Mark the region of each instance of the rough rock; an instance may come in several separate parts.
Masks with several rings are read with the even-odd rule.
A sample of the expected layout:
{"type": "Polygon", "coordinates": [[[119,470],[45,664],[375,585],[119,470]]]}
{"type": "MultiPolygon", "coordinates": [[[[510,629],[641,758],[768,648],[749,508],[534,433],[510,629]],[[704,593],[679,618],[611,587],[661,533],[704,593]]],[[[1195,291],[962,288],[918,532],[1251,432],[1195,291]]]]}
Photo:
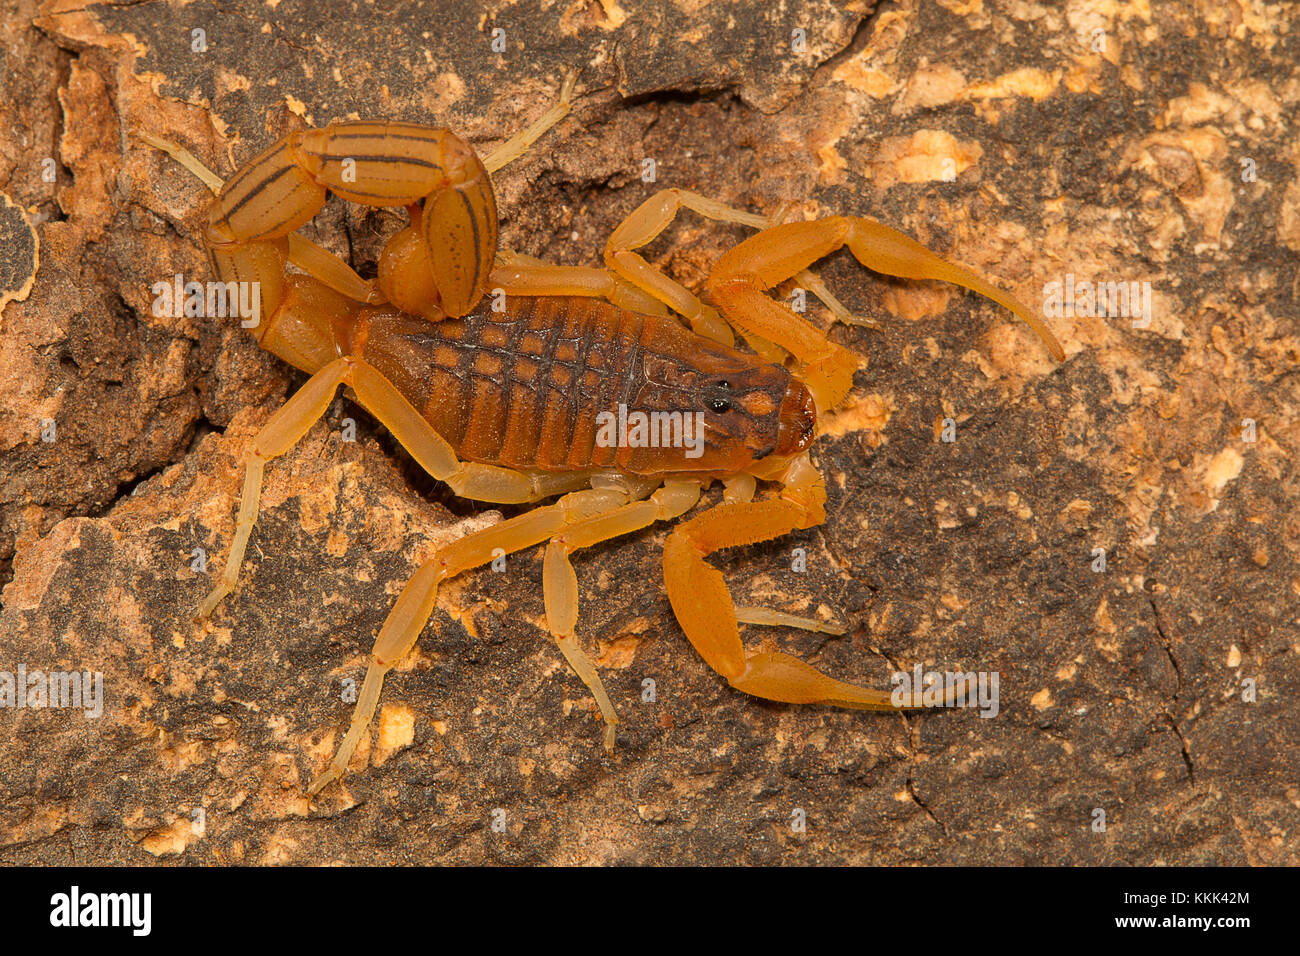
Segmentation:
{"type": "MultiPolygon", "coordinates": [[[[0,709],[0,859],[10,863],[868,863],[1295,864],[1300,861],[1300,594],[1298,254],[1300,250],[1300,12],[1287,4],[988,0],[871,3],[463,2],[20,3],[0,25],[0,179],[2,235],[39,238],[35,283],[0,312],[0,670],[101,672],[104,711],[0,709]],[[242,583],[206,625],[190,618],[229,546],[244,446],[302,378],[227,323],[153,315],[151,285],[207,269],[197,238],[206,190],[134,133],[143,129],[183,144],[224,176],[285,131],[356,115],[446,123],[486,150],[543,113],[569,68],[582,67],[575,114],[497,179],[506,246],[560,263],[595,263],[608,232],[656,188],[679,185],[770,215],[866,214],[894,225],[1039,304],[1066,279],[1150,283],[1151,317],[1049,317],[1069,356],[1060,366],[1003,310],[945,285],[882,280],[839,252],[817,271],[878,329],[837,327],[831,336],[865,356],[853,395],[815,447],[832,492],[825,526],[716,558],[740,600],[846,620],[848,636],[748,629],[749,643],[789,649],[838,677],[877,687],[912,667],[999,673],[998,716],[967,710],[881,715],[763,703],[734,691],[690,649],[662,593],[662,527],[579,554],[580,630],[623,717],[616,754],[603,753],[599,715],[545,632],[537,549],[449,585],[413,657],[388,678],[380,723],[345,782],[310,807],[301,792],[347,727],[342,681],[360,679],[371,641],[403,580],[443,541],[500,518],[423,478],[380,427],[343,399],[269,475],[242,583]],[[806,549],[807,573],[791,571],[794,547],[806,549]]],[[[366,271],[399,217],[331,201],[308,234],[366,271]]],[[[648,250],[656,263],[697,289],[711,261],[745,233],[686,217],[648,250]]],[[[0,272],[11,292],[23,287],[23,254],[5,237],[0,272]]]]}

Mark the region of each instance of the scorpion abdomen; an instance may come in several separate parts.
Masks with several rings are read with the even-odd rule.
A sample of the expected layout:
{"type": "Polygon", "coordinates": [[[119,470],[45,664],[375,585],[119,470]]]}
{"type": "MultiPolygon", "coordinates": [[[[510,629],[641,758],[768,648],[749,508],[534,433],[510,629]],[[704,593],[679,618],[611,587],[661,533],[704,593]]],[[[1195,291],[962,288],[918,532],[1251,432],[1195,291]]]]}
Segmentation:
{"type": "Polygon", "coordinates": [[[695,335],[674,319],[638,314],[593,298],[511,296],[495,305],[490,297],[464,318],[435,322],[390,310],[362,310],[349,337],[354,353],[379,369],[454,448],[458,458],[523,470],[562,471],[612,470],[641,475],[733,469],[770,452],[777,445],[781,411],[791,388],[804,391],[785,369],[695,335]],[[650,432],[637,432],[639,414],[650,432]]]}

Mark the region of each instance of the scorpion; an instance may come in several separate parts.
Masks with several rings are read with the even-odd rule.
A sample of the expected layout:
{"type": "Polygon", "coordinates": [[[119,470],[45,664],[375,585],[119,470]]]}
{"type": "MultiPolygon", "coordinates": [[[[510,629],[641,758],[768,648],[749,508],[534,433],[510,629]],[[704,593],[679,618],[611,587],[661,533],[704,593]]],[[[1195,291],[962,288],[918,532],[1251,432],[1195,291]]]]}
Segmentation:
{"type": "Polygon", "coordinates": [[[498,249],[498,218],[490,175],[516,159],[572,109],[573,74],[548,112],[484,159],[451,130],[406,122],[348,121],[288,134],[223,181],[179,145],[136,131],[199,177],[213,193],[201,235],[212,269],[222,282],[258,282],[262,315],[252,330],[260,346],[311,376],[258,431],[245,454],[245,475],[233,540],[220,579],[197,610],[203,620],[235,586],[255,521],[264,467],[293,447],[326,411],[340,385],[394,436],[421,468],[461,497],[500,505],[556,499],[453,541],[419,566],[399,595],[376,637],[349,729],[329,764],[307,787],[311,798],[342,775],[374,716],[385,674],[411,651],[433,611],[441,582],[509,553],[546,543],[542,573],[546,624],[560,651],[593,696],[605,725],[603,747],[613,750],[618,716],[595,667],[575,638],[579,605],[573,552],[686,515],[716,479],[723,485],[722,501],[675,526],[663,545],[663,576],[671,608],[687,638],[708,666],[745,694],[780,702],[881,710],[920,706],[918,689],[911,700],[834,679],[789,653],[747,651],[738,624],[788,625],[843,634],[843,628],[765,608],[736,606],[722,574],[705,559],[720,549],[765,541],[824,523],[827,491],[810,455],[820,416],[850,392],[859,358],[766,291],[795,276],[825,302],[837,320],[856,321],[807,268],[844,245],[865,268],[899,278],[941,280],[968,288],[1007,308],[1035,330],[1059,361],[1065,354],[1050,330],[1016,298],[887,225],[857,216],[778,223],[686,190],[664,189],[640,205],[608,236],[603,268],[554,265],[498,249]],[[372,207],[406,207],[410,223],[386,241],[373,280],[296,232],[322,209],[329,194],[372,207]],[[711,306],[638,254],[685,208],[711,220],[758,229],[715,261],[704,284],[711,306]],[[598,440],[597,418],[620,407],[643,413],[703,412],[702,439],[694,447],[598,440]],[[775,494],[756,500],[758,481],[776,485],[775,494]],[[733,328],[754,351],[737,349],[733,328]]]}

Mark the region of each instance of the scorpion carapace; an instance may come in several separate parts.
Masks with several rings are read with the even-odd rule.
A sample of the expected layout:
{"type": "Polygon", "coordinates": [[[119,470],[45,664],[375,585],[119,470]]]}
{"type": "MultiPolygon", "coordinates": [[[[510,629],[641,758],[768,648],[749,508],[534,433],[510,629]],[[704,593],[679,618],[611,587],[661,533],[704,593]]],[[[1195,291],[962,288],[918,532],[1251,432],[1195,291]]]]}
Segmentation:
{"type": "Polygon", "coordinates": [[[503,504],[561,497],[455,541],[424,562],[405,586],[379,632],[347,735],[309,790],[313,794],[342,774],[372,720],[385,674],[411,650],[433,611],[440,582],[504,554],[547,543],[542,575],[546,622],[558,648],[590,690],[605,721],[605,747],[614,748],[617,714],[598,673],[575,639],[579,597],[571,553],[691,511],[714,478],[724,482],[723,501],[675,526],[664,544],[664,581],[675,617],[701,657],[736,689],[770,700],[884,710],[921,705],[920,694],[903,698],[836,680],[787,653],[750,651],[741,641],[738,623],[781,624],[843,634],[843,629],[773,609],[736,606],[721,574],[704,560],[716,550],[775,538],[825,521],[826,485],[809,456],[818,411],[837,405],[852,388],[858,357],[765,292],[794,276],[844,321],[851,318],[807,267],[843,245],[865,266],[893,276],[944,280],[975,290],[1007,307],[1035,330],[1059,360],[1065,353],[1040,318],[1012,296],[888,226],[858,216],[779,224],[692,193],[668,188],[649,198],[613,231],[604,251],[605,268],[559,267],[496,251],[496,213],[489,178],[569,111],[570,78],[556,107],[481,163],[453,133],[408,124],[351,122],[285,137],[224,184],[184,150],[142,133],[201,177],[216,193],[203,235],[221,280],[262,282],[263,319],[254,330],[261,345],[312,376],[260,430],[247,450],[245,480],[228,562],[197,614],[205,618],[234,586],[256,518],[264,466],[293,446],[324,413],[341,384],[398,439],[422,468],[463,497],[503,504]],[[292,232],[319,210],[327,191],[375,206],[408,205],[412,224],[387,241],[376,279],[364,280],[339,258],[292,232]],[[707,278],[710,306],[637,254],[685,207],[708,218],[762,230],[721,255],[707,278]],[[672,439],[675,414],[683,415],[679,441],[638,441],[623,426],[641,412],[672,439]],[[741,331],[762,358],[734,350],[733,328],[741,331]],[[704,442],[686,430],[685,415],[702,415],[704,442]],[[755,501],[756,478],[776,482],[776,493],[755,501]]]}

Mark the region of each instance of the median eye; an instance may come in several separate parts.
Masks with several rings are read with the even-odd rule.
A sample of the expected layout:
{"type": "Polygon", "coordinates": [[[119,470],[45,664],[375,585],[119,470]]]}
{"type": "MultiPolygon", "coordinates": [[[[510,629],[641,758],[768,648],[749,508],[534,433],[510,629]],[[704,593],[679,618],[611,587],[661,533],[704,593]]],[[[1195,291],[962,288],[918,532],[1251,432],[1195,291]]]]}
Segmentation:
{"type": "Polygon", "coordinates": [[[722,413],[729,411],[732,406],[727,400],[721,399],[713,399],[708,402],[710,408],[715,412],[722,413]]]}

